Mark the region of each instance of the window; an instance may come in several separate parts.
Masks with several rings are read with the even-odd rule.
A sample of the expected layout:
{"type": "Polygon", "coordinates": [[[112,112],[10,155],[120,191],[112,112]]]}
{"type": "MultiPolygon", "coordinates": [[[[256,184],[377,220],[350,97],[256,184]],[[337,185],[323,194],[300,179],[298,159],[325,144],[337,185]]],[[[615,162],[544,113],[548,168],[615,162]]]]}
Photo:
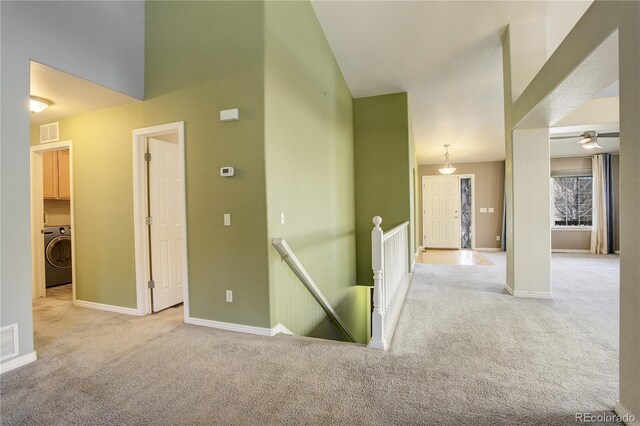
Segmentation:
{"type": "Polygon", "coordinates": [[[592,180],[592,176],[572,176],[570,177],[556,177],[552,178],[553,193],[553,220],[555,226],[592,226],[592,201],[593,197],[592,180]]]}

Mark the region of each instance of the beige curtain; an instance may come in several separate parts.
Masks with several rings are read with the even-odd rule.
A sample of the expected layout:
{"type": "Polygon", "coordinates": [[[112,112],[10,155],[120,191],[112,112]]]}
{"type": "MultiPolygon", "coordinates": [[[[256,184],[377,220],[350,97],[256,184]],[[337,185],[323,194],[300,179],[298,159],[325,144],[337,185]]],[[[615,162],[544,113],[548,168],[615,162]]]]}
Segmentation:
{"type": "Polygon", "coordinates": [[[605,174],[603,156],[599,154],[592,157],[593,189],[593,201],[592,222],[591,245],[590,252],[596,254],[608,254],[607,241],[608,241],[607,230],[607,214],[605,186],[605,174]]]}

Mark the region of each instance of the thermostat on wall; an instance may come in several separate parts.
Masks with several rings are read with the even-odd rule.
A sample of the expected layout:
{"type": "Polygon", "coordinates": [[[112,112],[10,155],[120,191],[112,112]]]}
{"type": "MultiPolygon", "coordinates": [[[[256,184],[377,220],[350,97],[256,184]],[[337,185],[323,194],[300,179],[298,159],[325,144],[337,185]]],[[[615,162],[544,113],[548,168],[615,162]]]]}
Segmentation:
{"type": "Polygon", "coordinates": [[[222,167],[220,170],[220,176],[225,177],[230,177],[234,176],[234,167],[222,167]]]}

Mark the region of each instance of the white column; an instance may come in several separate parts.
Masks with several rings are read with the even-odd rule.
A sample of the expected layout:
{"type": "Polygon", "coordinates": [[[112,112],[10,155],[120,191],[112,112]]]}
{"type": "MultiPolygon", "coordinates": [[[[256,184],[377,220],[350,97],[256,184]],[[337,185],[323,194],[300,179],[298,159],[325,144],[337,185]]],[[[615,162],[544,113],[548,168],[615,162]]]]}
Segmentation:
{"type": "Polygon", "coordinates": [[[507,243],[511,265],[507,278],[507,290],[515,296],[523,297],[552,298],[551,285],[550,181],[549,131],[545,129],[514,130],[512,134],[511,147],[507,151],[511,168],[511,185],[507,186],[508,205],[512,206],[513,212],[507,219],[512,221],[512,232],[507,234],[507,243]]]}
{"type": "Polygon", "coordinates": [[[627,424],[640,424],[640,165],[640,5],[636,2],[621,2],[622,20],[619,32],[620,122],[620,296],[620,324],[619,401],[616,405],[616,410],[620,415],[627,414],[635,415],[637,423],[628,422],[627,424]]]}

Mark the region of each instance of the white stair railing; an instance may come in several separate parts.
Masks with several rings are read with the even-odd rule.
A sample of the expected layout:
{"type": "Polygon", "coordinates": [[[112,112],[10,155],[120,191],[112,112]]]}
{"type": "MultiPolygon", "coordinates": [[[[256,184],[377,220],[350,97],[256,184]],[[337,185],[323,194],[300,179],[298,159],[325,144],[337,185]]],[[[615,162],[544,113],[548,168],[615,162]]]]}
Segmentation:
{"type": "Polygon", "coordinates": [[[387,350],[391,341],[395,328],[406,294],[410,280],[409,269],[409,222],[405,222],[385,233],[380,227],[382,219],[379,215],[372,219],[375,226],[372,232],[372,264],[374,283],[374,310],[372,316],[372,336],[368,346],[372,348],[387,350]]]}

